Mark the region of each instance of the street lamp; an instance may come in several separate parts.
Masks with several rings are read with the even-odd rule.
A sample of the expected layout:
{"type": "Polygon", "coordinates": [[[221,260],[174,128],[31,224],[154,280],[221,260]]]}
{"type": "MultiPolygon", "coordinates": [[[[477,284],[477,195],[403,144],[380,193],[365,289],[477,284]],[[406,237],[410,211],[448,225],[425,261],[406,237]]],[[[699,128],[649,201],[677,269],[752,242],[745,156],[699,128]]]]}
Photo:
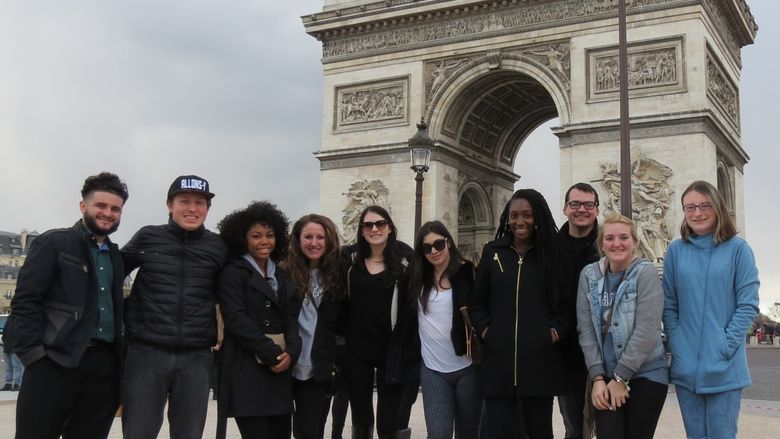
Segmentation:
{"type": "Polygon", "coordinates": [[[428,171],[431,154],[431,148],[433,147],[434,141],[428,136],[427,129],[427,125],[422,118],[417,125],[418,131],[408,142],[410,148],[411,168],[416,174],[415,179],[416,183],[415,202],[415,218],[414,233],[415,236],[421,225],[421,217],[424,173],[428,171]]]}

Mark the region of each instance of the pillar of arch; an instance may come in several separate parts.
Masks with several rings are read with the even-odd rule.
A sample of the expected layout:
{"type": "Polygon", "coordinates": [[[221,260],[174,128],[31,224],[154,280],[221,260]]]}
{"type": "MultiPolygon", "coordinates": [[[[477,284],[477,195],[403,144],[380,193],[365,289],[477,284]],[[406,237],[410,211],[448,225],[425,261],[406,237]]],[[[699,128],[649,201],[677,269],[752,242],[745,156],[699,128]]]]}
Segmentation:
{"type": "MultiPolygon", "coordinates": [[[[360,206],[376,202],[388,206],[404,240],[411,241],[414,212],[414,180],[409,165],[407,140],[415,133],[414,123],[423,118],[429,125],[429,134],[435,141],[431,166],[424,183],[423,220],[439,219],[460,236],[461,248],[477,248],[493,234],[500,214],[519,177],[512,170],[525,138],[541,124],[557,116],[560,123],[553,131],[558,138],[561,192],[577,181],[589,182],[599,190],[603,211],[616,208],[619,153],[619,116],[617,66],[617,1],[607,0],[467,1],[355,0],[326,0],[322,11],[302,17],[307,32],[323,43],[324,108],[322,145],[316,155],[321,164],[321,210],[347,227],[360,206]]],[[[741,145],[739,105],[740,50],[755,39],[757,24],[743,0],[635,0],[628,3],[628,23],[634,215],[648,236],[662,232],[673,239],[681,219],[678,196],[693,179],[705,179],[726,190],[738,224],[743,230],[742,173],[748,157],[741,145]]],[[[647,248],[661,248],[660,242],[649,242],[647,248]]]]}

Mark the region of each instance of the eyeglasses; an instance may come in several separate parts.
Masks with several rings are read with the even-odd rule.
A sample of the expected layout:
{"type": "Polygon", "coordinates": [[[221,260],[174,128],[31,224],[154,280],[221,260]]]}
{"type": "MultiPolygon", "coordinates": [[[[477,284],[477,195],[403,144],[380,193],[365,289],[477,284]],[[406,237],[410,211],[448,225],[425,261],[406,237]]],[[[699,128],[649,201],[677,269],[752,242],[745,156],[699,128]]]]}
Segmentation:
{"type": "Polygon", "coordinates": [[[380,221],[368,222],[362,222],[361,225],[364,231],[370,231],[375,227],[380,231],[384,230],[388,225],[390,221],[384,220],[378,220],[380,221]]]}
{"type": "Polygon", "coordinates": [[[592,201],[585,202],[575,201],[571,201],[565,204],[571,209],[574,210],[578,210],[581,206],[585,208],[587,210],[592,210],[599,205],[597,202],[590,202],[592,201]]]}
{"type": "Polygon", "coordinates": [[[713,208],[712,204],[711,204],[707,202],[703,202],[705,203],[695,204],[689,204],[683,205],[683,210],[688,213],[693,213],[698,208],[701,212],[705,212],[709,211],[713,208]]]}
{"type": "Polygon", "coordinates": [[[443,251],[446,247],[447,242],[447,238],[441,238],[436,240],[432,244],[424,243],[422,245],[422,250],[423,254],[427,255],[432,253],[433,249],[435,249],[438,251],[443,251]]]}

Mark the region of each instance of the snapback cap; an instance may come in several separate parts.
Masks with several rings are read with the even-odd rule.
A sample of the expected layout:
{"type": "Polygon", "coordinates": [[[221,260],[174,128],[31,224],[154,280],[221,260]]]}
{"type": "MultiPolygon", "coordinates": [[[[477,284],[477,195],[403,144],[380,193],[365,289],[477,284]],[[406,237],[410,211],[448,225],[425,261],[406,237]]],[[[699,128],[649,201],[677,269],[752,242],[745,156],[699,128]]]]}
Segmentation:
{"type": "Polygon", "coordinates": [[[208,181],[205,179],[195,175],[178,176],[172,183],[169,188],[167,195],[168,200],[172,199],[176,194],[183,193],[189,193],[202,194],[209,200],[213,198],[216,194],[211,193],[208,181]]]}

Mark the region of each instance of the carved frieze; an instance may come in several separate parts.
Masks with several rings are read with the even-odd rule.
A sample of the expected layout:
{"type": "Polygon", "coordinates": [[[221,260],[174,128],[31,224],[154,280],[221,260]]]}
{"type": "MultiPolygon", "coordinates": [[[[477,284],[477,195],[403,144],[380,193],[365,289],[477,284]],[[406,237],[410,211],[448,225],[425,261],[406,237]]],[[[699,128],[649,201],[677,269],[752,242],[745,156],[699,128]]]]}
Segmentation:
{"type": "Polygon", "coordinates": [[[722,66],[712,52],[708,49],[706,57],[707,68],[706,71],[706,78],[707,94],[711,101],[727,116],[729,121],[738,129],[740,122],[738,88],[725,73],[722,66]]]}
{"type": "MultiPolygon", "coordinates": [[[[648,259],[654,262],[659,262],[664,256],[671,240],[671,236],[666,221],[666,214],[672,202],[671,196],[673,191],[668,181],[673,174],[671,168],[653,159],[647,157],[637,148],[632,148],[631,177],[633,217],[637,224],[638,246],[639,252],[648,259]]],[[[620,212],[620,184],[621,178],[617,162],[600,162],[602,178],[600,182],[608,196],[605,205],[605,212],[620,212]]]]}
{"type": "Polygon", "coordinates": [[[390,79],[336,87],[334,98],[333,130],[337,132],[359,130],[408,124],[409,104],[409,76],[390,79]]]}
{"type": "Polygon", "coordinates": [[[388,201],[389,191],[383,181],[378,179],[371,180],[363,179],[352,183],[347,191],[341,194],[347,198],[347,202],[343,210],[342,221],[342,239],[345,244],[351,244],[356,241],[359,230],[359,217],[363,210],[368,206],[377,205],[388,208],[388,201]]]}
{"type": "MultiPolygon", "coordinates": [[[[398,28],[355,35],[327,37],[323,39],[323,58],[326,63],[357,57],[403,50],[412,45],[424,47],[476,38],[485,38],[505,35],[528,29],[558,26],[577,23],[591,15],[617,14],[618,0],[569,0],[540,4],[530,4],[525,2],[517,6],[502,8],[489,8],[489,12],[458,15],[450,15],[446,19],[398,28]]],[[[638,13],[637,9],[676,2],[678,0],[633,0],[626,6],[630,11],[638,13]]]]}
{"type": "MultiPolygon", "coordinates": [[[[685,92],[685,75],[683,45],[683,36],[668,39],[630,44],[628,48],[628,73],[629,91],[632,96],[644,96],[660,94],[685,92]]],[[[587,50],[587,72],[588,98],[589,102],[619,99],[619,78],[618,45],[604,48],[587,50]]]]}
{"type": "Polygon", "coordinates": [[[457,70],[465,66],[469,63],[469,58],[461,58],[457,59],[450,59],[437,61],[426,63],[424,68],[426,105],[429,104],[432,97],[457,70]]]}
{"type": "Polygon", "coordinates": [[[542,45],[532,46],[521,50],[522,54],[538,61],[549,69],[561,82],[568,92],[570,89],[570,49],[568,41],[559,43],[550,43],[542,45]]]}

